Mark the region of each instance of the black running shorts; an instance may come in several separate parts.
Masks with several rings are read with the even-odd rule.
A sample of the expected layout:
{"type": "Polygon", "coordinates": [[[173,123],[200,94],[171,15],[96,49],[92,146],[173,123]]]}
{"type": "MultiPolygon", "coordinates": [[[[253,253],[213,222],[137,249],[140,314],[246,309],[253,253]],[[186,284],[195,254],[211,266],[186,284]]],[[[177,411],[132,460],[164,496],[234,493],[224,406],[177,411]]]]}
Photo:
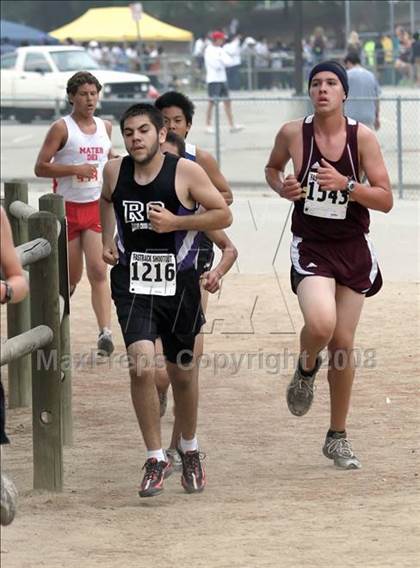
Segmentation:
{"type": "Polygon", "coordinates": [[[213,243],[204,233],[199,245],[199,250],[197,258],[197,270],[199,277],[205,272],[210,271],[214,260],[214,256],[213,243]]]}
{"type": "Polygon", "coordinates": [[[191,362],[195,339],[205,321],[201,306],[201,298],[198,272],[193,268],[178,272],[177,279],[176,294],[172,296],[156,296],[140,294],[134,294],[129,291],[129,268],[118,263],[111,271],[111,290],[126,347],[137,341],[148,340],[155,342],[157,336],[161,338],[165,356],[169,362],[187,364],[191,362]]]}

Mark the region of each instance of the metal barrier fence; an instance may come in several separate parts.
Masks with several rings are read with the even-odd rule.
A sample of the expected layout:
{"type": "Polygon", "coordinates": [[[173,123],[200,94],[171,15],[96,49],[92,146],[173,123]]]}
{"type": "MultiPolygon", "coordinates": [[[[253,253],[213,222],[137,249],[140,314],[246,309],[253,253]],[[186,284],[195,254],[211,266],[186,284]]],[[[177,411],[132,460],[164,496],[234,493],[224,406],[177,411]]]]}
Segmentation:
{"type": "Polygon", "coordinates": [[[9,392],[9,408],[29,405],[32,392],[34,489],[61,491],[63,486],[63,444],[72,445],[71,373],[68,365],[61,369],[61,361],[70,359],[69,296],[67,260],[67,229],[63,198],[55,194],[44,195],[39,200],[39,211],[28,205],[28,188],[26,183],[12,182],[5,184],[5,209],[10,221],[14,240],[22,265],[30,267],[30,296],[19,304],[7,305],[8,339],[2,346],[0,365],[8,364],[9,392]]]}
{"type": "MultiPolygon", "coordinates": [[[[118,70],[145,73],[151,80],[154,86],[159,89],[178,88],[182,90],[195,89],[205,85],[205,69],[204,64],[198,65],[196,59],[189,54],[162,54],[157,58],[145,57],[146,70],[141,71],[138,63],[118,70]]],[[[241,64],[235,71],[236,76],[232,81],[232,88],[240,89],[244,91],[251,91],[255,89],[280,88],[288,89],[294,87],[295,60],[293,52],[273,52],[266,66],[261,67],[256,64],[255,54],[243,52],[241,64]]],[[[382,86],[389,85],[415,84],[415,65],[412,65],[410,76],[403,75],[394,67],[398,55],[394,53],[392,62],[378,62],[375,57],[363,61],[363,65],[374,73],[382,86]]],[[[345,53],[339,50],[329,51],[325,58],[343,61],[345,53]]],[[[304,63],[302,74],[305,82],[314,63],[304,63]]]]}
{"type": "MultiPolygon", "coordinates": [[[[198,145],[213,152],[221,166],[225,176],[234,187],[266,187],[264,170],[278,130],[287,121],[302,117],[312,112],[312,105],[307,97],[245,97],[231,97],[232,107],[235,123],[241,123],[244,127],[242,131],[234,133],[230,132],[224,111],[222,99],[215,99],[214,118],[213,122],[214,134],[194,130],[190,136],[191,140],[198,145]]],[[[399,198],[412,197],[420,197],[420,186],[418,178],[418,164],[420,156],[420,137],[418,125],[420,124],[420,98],[399,96],[380,98],[380,129],[376,132],[390,176],[393,188],[398,191],[399,198]]],[[[207,98],[194,99],[196,106],[196,116],[204,117],[208,102],[207,98]]],[[[200,119],[195,118],[194,129],[200,119]]]]}
{"type": "MultiPolygon", "coordinates": [[[[254,96],[234,94],[231,98],[235,122],[244,125],[242,132],[230,133],[221,99],[216,99],[213,119],[214,135],[205,133],[205,119],[208,102],[207,97],[191,97],[196,106],[193,127],[189,135],[188,140],[213,153],[221,164],[223,173],[233,188],[267,188],[263,171],[278,130],[287,121],[312,113],[312,108],[308,97],[298,97],[282,94],[275,96],[268,92],[264,97],[260,92],[254,96]]],[[[393,188],[397,191],[400,198],[419,198],[418,163],[420,155],[420,137],[418,125],[420,124],[420,97],[415,96],[384,96],[379,99],[381,128],[376,132],[390,176],[393,188]]],[[[125,151],[118,127],[113,130],[113,141],[119,153],[125,151]]],[[[18,175],[10,164],[2,169],[6,179],[18,175]],[[5,174],[6,169],[14,172],[5,174]]],[[[136,102],[132,99],[115,99],[124,109],[136,102]]],[[[32,172],[32,167],[27,174],[19,174],[19,177],[26,176],[28,180],[32,172]]],[[[37,152],[43,140],[39,139],[35,143],[37,152]]],[[[7,128],[4,122],[3,139],[7,128]]],[[[34,150],[33,161],[36,155],[34,150]]]]}

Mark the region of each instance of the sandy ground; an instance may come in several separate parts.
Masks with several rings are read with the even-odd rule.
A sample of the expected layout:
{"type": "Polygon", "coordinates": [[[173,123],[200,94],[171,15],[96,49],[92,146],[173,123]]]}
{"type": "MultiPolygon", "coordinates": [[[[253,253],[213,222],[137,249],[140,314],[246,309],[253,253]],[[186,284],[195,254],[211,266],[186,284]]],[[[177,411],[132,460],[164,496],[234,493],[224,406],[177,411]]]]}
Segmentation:
{"type": "MultiPolygon", "coordinates": [[[[1,558],[3,568],[64,567],[140,567],[154,564],[196,568],[307,567],[410,567],[419,566],[419,474],[418,415],[419,335],[415,316],[417,284],[388,282],[381,294],[367,301],[357,337],[360,360],[348,431],[364,469],[350,472],[336,470],[320,453],[328,422],[328,391],[325,368],[320,374],[313,409],[301,420],[289,414],[285,402],[285,389],[291,373],[301,320],[296,299],[290,291],[286,276],[280,279],[281,291],[273,276],[233,274],[225,279],[222,294],[211,298],[202,373],[199,430],[200,443],[206,454],[208,486],[202,495],[185,495],[177,473],[167,480],[164,493],[153,499],[139,500],[137,492],[144,452],[130,401],[127,371],[105,364],[73,371],[75,446],[65,449],[65,490],[59,495],[32,492],[31,435],[30,409],[10,410],[8,429],[13,442],[4,455],[4,468],[13,477],[20,491],[19,511],[14,523],[2,531],[1,558]]],[[[89,293],[85,280],[74,299],[72,317],[73,356],[92,348],[96,342],[94,320],[88,309],[89,293]]],[[[170,408],[162,421],[164,439],[168,442],[173,417],[170,408]]],[[[117,352],[123,353],[123,342],[117,331],[117,352]]]]}

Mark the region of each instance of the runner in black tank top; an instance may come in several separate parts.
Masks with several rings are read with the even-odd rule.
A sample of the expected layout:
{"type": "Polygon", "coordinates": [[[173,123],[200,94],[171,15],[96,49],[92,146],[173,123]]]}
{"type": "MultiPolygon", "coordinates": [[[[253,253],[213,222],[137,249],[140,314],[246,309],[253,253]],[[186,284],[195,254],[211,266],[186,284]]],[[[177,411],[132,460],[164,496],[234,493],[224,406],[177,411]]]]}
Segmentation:
{"type": "Polygon", "coordinates": [[[169,155],[165,156],[158,150],[166,135],[161,112],[151,105],[139,104],[127,109],[121,120],[121,130],[129,156],[109,161],[104,170],[104,181],[101,199],[101,218],[103,226],[103,254],[105,261],[114,266],[111,272],[112,294],[129,357],[132,399],[147,450],[145,470],[139,493],[141,497],[154,496],[162,491],[164,478],[173,470],[162,448],[159,421],[159,403],[154,377],[156,363],[155,339],[161,337],[176,401],[176,419],[180,426],[179,450],[182,460],[182,485],[188,493],[203,491],[205,484],[205,473],[201,462],[196,434],[198,394],[193,372],[193,355],[195,336],[199,332],[202,321],[198,276],[195,267],[196,246],[194,241],[200,231],[225,227],[231,223],[230,213],[223,199],[200,168],[191,162],[169,155]],[[202,213],[196,213],[198,202],[206,210],[202,213]],[[117,242],[114,241],[115,219],[117,226],[117,242]]]}
{"type": "Polygon", "coordinates": [[[325,62],[318,65],[311,71],[308,87],[315,114],[286,124],[279,131],[266,170],[267,183],[281,196],[293,202],[291,258],[292,262],[291,277],[292,288],[297,295],[305,323],[300,336],[300,354],[298,366],[287,389],[287,403],[290,411],[297,416],[306,415],[312,403],[315,377],[322,363],[320,353],[327,346],[329,358],[328,380],[330,385],[331,405],[330,425],[323,448],[324,455],[333,460],[336,466],[345,469],[360,468],[360,463],[354,454],[346,434],[346,425],[354,372],[353,350],[355,333],[365,297],[376,293],[381,285],[381,277],[374,251],[367,235],[369,230],[369,208],[387,212],[392,208],[392,195],[389,179],[376,137],[369,129],[343,116],[343,103],[349,90],[345,68],[335,62],[325,62]],[[291,158],[295,173],[284,176],[284,169],[291,158]],[[363,170],[370,185],[360,183],[363,170]]]}

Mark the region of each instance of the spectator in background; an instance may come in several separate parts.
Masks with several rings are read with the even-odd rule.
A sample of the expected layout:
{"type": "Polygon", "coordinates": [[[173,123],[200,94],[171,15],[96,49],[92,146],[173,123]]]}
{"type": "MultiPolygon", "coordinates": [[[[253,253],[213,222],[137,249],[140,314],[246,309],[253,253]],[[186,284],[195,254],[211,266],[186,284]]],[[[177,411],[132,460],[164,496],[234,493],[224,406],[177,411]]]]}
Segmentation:
{"type": "Polygon", "coordinates": [[[195,41],[193,48],[193,56],[197,69],[201,71],[204,67],[204,53],[206,46],[205,40],[203,36],[199,36],[195,41]]]}
{"type": "Polygon", "coordinates": [[[410,34],[401,26],[397,26],[396,30],[396,34],[398,42],[398,55],[395,61],[395,68],[398,74],[398,82],[402,79],[412,79],[412,68],[411,64],[412,58],[412,48],[413,40],[410,34]]]}
{"type": "Polygon", "coordinates": [[[271,86],[270,66],[271,62],[271,56],[266,37],[260,36],[255,47],[255,68],[257,72],[257,89],[269,89],[271,86]]]}
{"type": "Polygon", "coordinates": [[[1,55],[15,51],[16,47],[17,46],[13,45],[8,37],[2,37],[1,40],[1,55]]]}
{"type": "Polygon", "coordinates": [[[376,65],[377,69],[382,69],[385,63],[385,56],[383,47],[382,42],[382,38],[381,34],[378,34],[375,40],[375,57],[376,65]]]}
{"type": "Polygon", "coordinates": [[[102,50],[98,42],[93,40],[89,42],[87,51],[96,62],[97,62],[100,66],[102,62],[102,50]]]}
{"type": "Polygon", "coordinates": [[[363,50],[365,65],[369,67],[374,68],[375,66],[375,43],[374,39],[368,39],[365,43],[363,47],[363,50]]]}
{"type": "Polygon", "coordinates": [[[150,79],[153,86],[157,89],[162,88],[159,78],[161,67],[161,57],[163,53],[163,47],[159,45],[158,47],[154,46],[149,55],[149,67],[148,71],[150,74],[150,79]]]}
{"type": "Polygon", "coordinates": [[[357,32],[353,30],[349,35],[347,45],[347,53],[355,53],[360,56],[361,56],[362,46],[359,36],[357,32]]]}
{"type": "Polygon", "coordinates": [[[380,95],[380,87],[375,77],[372,72],[364,68],[361,64],[360,57],[354,52],[346,55],[344,61],[347,71],[349,89],[348,96],[345,106],[345,114],[349,117],[362,123],[372,129],[378,130],[380,126],[379,111],[379,100],[377,100],[380,95]],[[351,100],[359,97],[366,97],[374,100],[351,100]]]}
{"type": "Polygon", "coordinates": [[[385,85],[392,84],[393,76],[393,71],[392,69],[394,61],[393,46],[393,42],[390,36],[386,34],[381,34],[381,42],[383,51],[384,59],[384,66],[383,71],[381,75],[381,83],[385,85]]]}
{"type": "Polygon", "coordinates": [[[413,75],[416,82],[416,86],[420,87],[420,47],[419,32],[416,32],[413,36],[412,53],[413,75]]]}
{"type": "Polygon", "coordinates": [[[139,56],[137,50],[137,48],[134,43],[127,43],[125,49],[125,54],[127,61],[128,67],[128,71],[133,72],[139,72],[140,68],[139,63],[139,56]]]}
{"type": "Polygon", "coordinates": [[[304,71],[304,76],[306,81],[309,76],[310,71],[314,64],[313,61],[313,56],[310,41],[305,38],[302,41],[302,52],[304,71]]]}
{"type": "Polygon", "coordinates": [[[231,59],[227,53],[223,50],[222,46],[225,40],[225,34],[221,31],[214,31],[211,35],[211,45],[208,45],[204,53],[206,72],[206,81],[208,89],[208,96],[209,98],[206,119],[206,132],[210,134],[215,132],[211,126],[214,103],[214,98],[219,98],[223,99],[224,108],[231,132],[235,132],[242,130],[243,126],[235,125],[232,111],[227,82],[226,66],[231,63],[231,59]]]}
{"type": "Polygon", "coordinates": [[[313,59],[313,64],[317,64],[325,59],[325,55],[327,44],[327,39],[325,35],[322,27],[319,26],[315,28],[314,33],[311,37],[310,40],[311,47],[313,59]]]}
{"type": "Polygon", "coordinates": [[[110,57],[112,69],[119,71],[124,71],[128,70],[129,65],[129,61],[127,57],[126,53],[121,44],[115,43],[111,50],[110,57]]]}
{"type": "Polygon", "coordinates": [[[240,74],[241,60],[241,34],[236,35],[231,37],[228,42],[227,41],[223,47],[224,51],[228,54],[231,59],[230,63],[226,64],[226,68],[227,80],[229,90],[240,90],[241,86],[241,78],[240,74]]]}
{"type": "Polygon", "coordinates": [[[102,57],[101,64],[104,68],[109,69],[110,69],[112,64],[111,57],[111,51],[109,45],[103,45],[102,48],[102,57]]]}

